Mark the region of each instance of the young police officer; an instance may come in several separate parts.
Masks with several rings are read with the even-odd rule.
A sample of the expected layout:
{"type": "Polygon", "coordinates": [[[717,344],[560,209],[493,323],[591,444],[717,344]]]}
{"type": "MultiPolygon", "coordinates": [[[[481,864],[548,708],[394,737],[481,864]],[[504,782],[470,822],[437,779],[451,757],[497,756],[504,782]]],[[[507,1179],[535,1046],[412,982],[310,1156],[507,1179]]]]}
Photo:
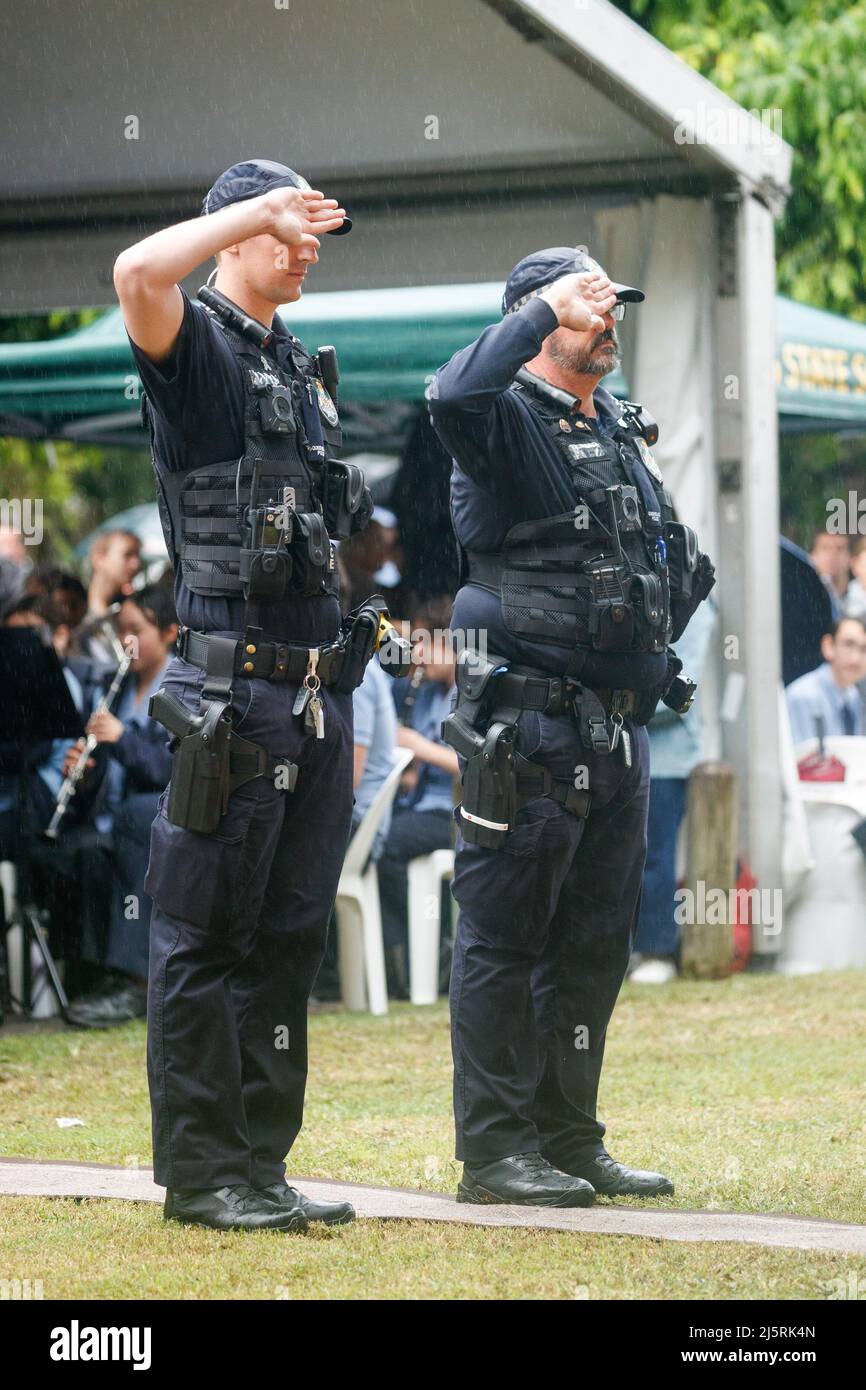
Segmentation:
{"type": "Polygon", "coordinates": [[[330,458],[340,440],[336,409],[322,379],[329,357],[312,358],[275,315],[276,305],[300,299],[306,274],[318,258],[319,234],[350,231],[345,212],[285,166],[253,159],[231,167],[211,187],[199,218],[160,231],[120,254],[114,281],[145,391],[162,521],[175,566],[180,642],[153,711],[175,736],[173,776],[153,825],[147,890],[153,899],[148,1010],[148,1058],[156,1181],[167,1188],[165,1216],[220,1228],[304,1230],[309,1222],[344,1223],[355,1215],[347,1203],[314,1203],[286,1185],[284,1160],[301,1126],[307,1063],[306,1014],[309,992],[319,965],[350,827],[352,804],[352,693],[370,653],[368,621],[341,624],[334,540],[365,525],[373,506],[359,471],[330,458]],[[217,257],[216,286],[193,303],[177,284],[210,256],[217,257]]]}
{"type": "Polygon", "coordinates": [[[460,907],[451,988],[457,1157],[465,1161],[459,1200],[562,1206],[588,1205],[596,1193],[650,1196],[674,1191],[668,1177],[627,1168],[607,1155],[596,1106],[606,1029],[628,962],[645,854],[648,777],[647,722],[661,697],[683,710],[694,687],[679,678],[680,661],[668,649],[714,581],[690,528],[673,523],[669,497],[648,447],[658,430],[642,407],[619,403],[598,384],[618,363],[615,321],[643,292],[612,283],[582,248],[551,248],[528,256],[510,273],[501,319],[439,371],[427,394],[433,425],[454,460],[450,498],[464,581],[452,612],[455,631],[484,633],[487,651],[466,649],[458,659],[456,706],[442,730],[460,755],[463,784],[453,890],[460,907]]]}

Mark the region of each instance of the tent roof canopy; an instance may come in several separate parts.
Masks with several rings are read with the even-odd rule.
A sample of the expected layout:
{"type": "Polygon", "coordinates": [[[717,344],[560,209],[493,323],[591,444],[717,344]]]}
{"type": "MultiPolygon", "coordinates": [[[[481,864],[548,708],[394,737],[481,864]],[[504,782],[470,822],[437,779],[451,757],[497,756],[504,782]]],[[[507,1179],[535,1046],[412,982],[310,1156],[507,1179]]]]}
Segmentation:
{"type": "Polygon", "coordinates": [[[110,0],[90,0],[86,6],[53,5],[48,44],[41,6],[16,6],[10,30],[17,61],[5,77],[2,98],[9,139],[0,175],[0,247],[8,264],[3,296],[7,314],[107,303],[113,300],[110,267],[120,251],[154,229],[198,214],[204,192],[227,164],[255,155],[284,160],[340,199],[356,219],[350,246],[327,246],[316,276],[323,290],[454,281],[473,281],[504,276],[545,224],[551,243],[590,241],[593,208],[672,191],[691,196],[755,193],[775,208],[786,190],[792,151],[766,124],[741,108],[605,0],[367,0],[361,24],[346,23],[346,0],[317,0],[317,5],[264,6],[254,19],[232,0],[188,0],[173,10],[170,46],[147,6],[126,6],[120,23],[110,0]]]}
{"type": "MultiPolygon", "coordinates": [[[[430,375],[448,358],[500,317],[501,282],[479,284],[315,293],[282,311],[285,323],[311,348],[331,342],[337,347],[341,374],[340,403],[420,402],[430,375]]],[[[0,428],[10,434],[40,434],[94,439],[127,437],[125,442],[141,444],[138,422],[138,380],[119,309],[113,309],[81,330],[47,342],[0,345],[0,428]]],[[[778,297],[776,303],[776,368],[779,410],[784,428],[866,428],[866,326],[778,297]]],[[[623,396],[628,389],[620,374],[606,383],[623,396]]]]}

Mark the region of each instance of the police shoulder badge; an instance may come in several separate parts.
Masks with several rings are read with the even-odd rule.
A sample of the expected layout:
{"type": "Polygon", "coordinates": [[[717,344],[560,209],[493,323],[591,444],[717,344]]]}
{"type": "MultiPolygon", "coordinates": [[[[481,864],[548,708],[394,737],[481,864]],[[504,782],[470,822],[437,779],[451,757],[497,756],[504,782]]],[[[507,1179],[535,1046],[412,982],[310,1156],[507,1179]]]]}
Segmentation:
{"type": "Polygon", "coordinates": [[[318,405],[320,413],[327,423],[333,426],[337,426],[339,419],[337,409],[322,381],[318,378],[314,378],[313,382],[316,392],[318,405]]]}
{"type": "Polygon", "coordinates": [[[663,478],[661,473],[645,440],[641,436],[636,436],[634,440],[640,454],[643,462],[647,470],[658,483],[663,483],[663,478]]]}

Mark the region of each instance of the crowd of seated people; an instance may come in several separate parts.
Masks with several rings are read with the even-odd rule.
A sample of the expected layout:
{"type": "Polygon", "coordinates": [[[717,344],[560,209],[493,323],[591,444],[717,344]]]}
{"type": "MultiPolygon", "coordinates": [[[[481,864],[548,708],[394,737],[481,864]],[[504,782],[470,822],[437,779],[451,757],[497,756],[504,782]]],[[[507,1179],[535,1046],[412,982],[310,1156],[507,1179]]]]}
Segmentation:
{"type": "MultiPolygon", "coordinates": [[[[164,730],[147,716],[148,697],[158,689],[178,632],[170,587],[163,583],[132,589],[141,564],[138,539],[120,530],[98,537],[91,550],[89,588],[71,571],[35,568],[8,546],[0,557],[0,624],[5,629],[28,628],[45,647],[53,649],[80,724],[96,743],[52,839],[47,837],[63,783],[80,759],[84,738],[50,738],[24,748],[8,741],[0,747],[0,858],[20,867],[26,852],[28,896],[47,922],[51,952],[62,965],[70,1004],[65,1018],[81,1027],[105,1027],[145,1014],[150,903],[143,890],[151,823],[172,767],[164,730]],[[109,708],[104,701],[123,662],[127,669],[109,708]]],[[[0,893],[3,938],[6,931],[4,899],[0,893]]]]}
{"type": "MultiPolygon", "coordinates": [[[[70,1001],[65,1018],[81,1028],[105,1028],[145,1015],[150,902],[144,891],[151,824],[172,769],[166,731],[147,716],[149,698],[159,687],[177,637],[169,574],[159,584],[133,588],[142,577],[140,542],[130,532],[109,530],[96,538],[89,552],[86,580],[60,567],[33,567],[26,552],[1,539],[0,627],[27,628],[55,653],[80,725],[96,742],[53,840],[45,838],[64,781],[79,760],[84,739],[54,738],[26,750],[26,770],[19,766],[21,747],[0,746],[0,860],[19,861],[22,833],[27,835],[28,891],[47,925],[51,950],[61,967],[70,1001]],[[125,651],[132,656],[109,709],[101,708],[125,651]],[[20,795],[25,770],[26,820],[22,826],[20,795]]],[[[392,768],[398,747],[409,747],[414,755],[379,827],[371,855],[377,866],[390,993],[398,999],[408,995],[407,877],[411,858],[450,845],[457,757],[440,739],[440,723],[449,710],[455,682],[448,630],[452,602],[447,597],[412,605],[410,596],[402,628],[413,642],[413,676],[394,681],[373,658],[354,697],[355,739],[354,832],[392,768]]],[[[354,562],[348,553],[343,573],[346,610],[394,574],[383,571],[383,554],[375,550],[354,562]]],[[[328,961],[331,968],[331,994],[340,992],[333,940],[318,992],[328,996],[328,961]]],[[[443,988],[447,986],[448,936],[443,945],[443,988]]],[[[4,898],[0,891],[0,927],[5,941],[4,898]]],[[[382,513],[376,527],[392,519],[382,513]]]]}

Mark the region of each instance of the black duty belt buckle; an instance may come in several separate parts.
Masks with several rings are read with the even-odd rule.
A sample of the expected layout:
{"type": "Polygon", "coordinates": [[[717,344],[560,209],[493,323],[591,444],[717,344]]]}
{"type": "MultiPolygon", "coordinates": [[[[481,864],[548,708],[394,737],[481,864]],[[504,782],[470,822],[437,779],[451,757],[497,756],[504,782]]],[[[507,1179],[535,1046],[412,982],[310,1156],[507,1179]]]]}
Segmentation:
{"type": "Polygon", "coordinates": [[[597,753],[610,752],[610,744],[606,719],[592,716],[588,720],[588,729],[593,750],[597,753]]]}

